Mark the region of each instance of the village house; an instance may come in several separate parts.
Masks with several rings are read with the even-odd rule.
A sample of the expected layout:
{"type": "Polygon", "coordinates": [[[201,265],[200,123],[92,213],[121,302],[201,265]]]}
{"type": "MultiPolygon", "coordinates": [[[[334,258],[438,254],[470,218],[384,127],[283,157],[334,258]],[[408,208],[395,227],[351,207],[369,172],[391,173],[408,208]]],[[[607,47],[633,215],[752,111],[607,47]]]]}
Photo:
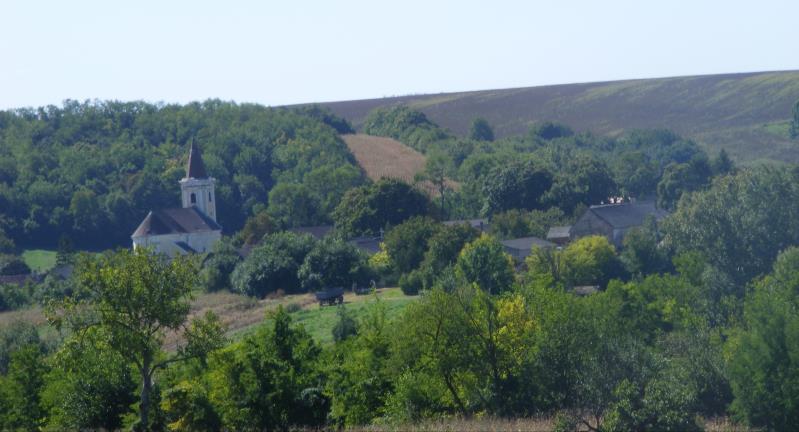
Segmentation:
{"type": "Polygon", "coordinates": [[[150,211],[132,235],[133,246],[134,250],[143,247],[150,247],[156,252],[165,254],[172,257],[178,254],[209,252],[221,238],[222,227],[216,222],[216,201],[214,188],[215,180],[207,175],[200,151],[192,141],[186,175],[180,182],[182,197],[182,207],[150,211]]]}
{"type": "Polygon", "coordinates": [[[556,247],[556,244],[536,237],[524,237],[514,239],[502,240],[500,243],[504,246],[505,252],[512,256],[517,262],[523,262],[532,252],[533,248],[542,248],[546,249],[556,247]]]}
{"type": "Polygon", "coordinates": [[[625,234],[631,229],[642,225],[647,216],[653,216],[657,222],[669,214],[665,210],[657,208],[653,202],[640,202],[638,203],[631,203],[600,205],[590,206],[570,229],[570,236],[571,240],[590,235],[601,235],[607,237],[610,242],[619,249],[622,245],[625,234]]]}

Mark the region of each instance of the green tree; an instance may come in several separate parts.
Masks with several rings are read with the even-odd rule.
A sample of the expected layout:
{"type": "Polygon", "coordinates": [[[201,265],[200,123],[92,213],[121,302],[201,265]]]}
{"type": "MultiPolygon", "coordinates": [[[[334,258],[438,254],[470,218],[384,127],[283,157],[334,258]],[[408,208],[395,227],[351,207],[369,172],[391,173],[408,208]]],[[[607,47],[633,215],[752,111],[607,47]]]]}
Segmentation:
{"type": "Polygon", "coordinates": [[[790,132],[791,138],[796,138],[799,134],[799,100],[793,105],[792,115],[792,119],[790,132]]]}
{"type": "Polygon", "coordinates": [[[705,157],[696,157],[691,159],[688,163],[676,164],[674,163],[667,166],[657,187],[658,197],[658,206],[668,209],[674,209],[677,202],[684,193],[691,192],[701,189],[708,185],[712,175],[711,167],[705,157]]]}
{"type": "Polygon", "coordinates": [[[131,405],[137,401],[136,390],[136,378],[128,360],[105,344],[104,337],[99,335],[96,328],[67,340],[54,357],[54,368],[46,377],[46,386],[43,392],[42,403],[48,410],[48,427],[73,430],[95,429],[116,430],[122,428],[124,416],[129,413],[131,405]]]}
{"type": "Polygon", "coordinates": [[[792,215],[799,214],[799,189],[797,180],[799,173],[785,168],[759,167],[740,171],[735,175],[718,178],[709,189],[691,194],[681,201],[674,213],[662,223],[667,242],[674,246],[677,254],[696,250],[706,258],[709,265],[722,273],[737,286],[743,286],[756,276],[768,272],[778,253],[791,245],[799,243],[799,220],[792,215]]]}
{"type": "Polygon", "coordinates": [[[48,313],[48,319],[58,327],[66,325],[78,334],[96,327],[107,348],[116,352],[134,365],[139,375],[141,390],[139,405],[139,423],[141,428],[148,429],[154,373],[170,364],[204,356],[221,345],[223,336],[218,319],[211,313],[186,325],[190,304],[191,291],[197,282],[197,270],[190,258],[178,257],[168,261],[142,248],[133,252],[123,250],[97,258],[83,256],[76,272],[80,288],[90,293],[86,300],[67,299],[56,304],[48,313]],[[185,341],[174,355],[166,356],[161,349],[167,332],[181,330],[185,341]]]}
{"type": "Polygon", "coordinates": [[[621,266],[615,253],[615,249],[605,236],[586,236],[570,244],[562,251],[562,266],[563,278],[567,286],[594,285],[605,286],[610,279],[621,276],[621,266]]]}
{"type": "Polygon", "coordinates": [[[365,287],[371,277],[365,255],[355,246],[338,238],[328,237],[316,243],[306,256],[302,264],[298,269],[297,276],[303,289],[309,291],[315,291],[328,288],[337,287],[349,288],[354,284],[365,287]]]}
{"type": "Polygon", "coordinates": [[[342,201],[333,213],[336,228],[344,235],[357,235],[361,234],[376,235],[386,228],[397,225],[414,216],[423,216],[431,213],[431,206],[426,195],[401,181],[393,179],[381,179],[375,183],[352,189],[345,194],[342,201]]]}
{"type": "Polygon", "coordinates": [[[290,293],[301,291],[301,286],[297,273],[306,256],[315,247],[316,241],[311,235],[288,232],[279,232],[265,237],[261,245],[254,248],[246,259],[237,265],[230,278],[233,289],[240,293],[252,296],[262,297],[270,293],[280,290],[290,293]]]}
{"type": "Polygon", "coordinates": [[[732,410],[752,425],[764,427],[768,430],[791,430],[799,421],[799,387],[795,384],[799,378],[799,364],[794,354],[799,350],[799,315],[796,311],[799,304],[799,249],[791,247],[778,256],[771,274],[756,282],[745,300],[743,321],[741,327],[735,330],[725,347],[731,385],[735,399],[732,405],[732,410]]]}
{"type": "Polygon", "coordinates": [[[668,254],[660,244],[661,237],[654,217],[648,216],[644,221],[642,226],[630,229],[625,235],[623,242],[623,247],[619,257],[628,273],[635,275],[644,275],[654,273],[659,273],[668,270],[669,264],[668,254]]]}
{"type": "Polygon", "coordinates": [[[437,233],[442,229],[439,223],[428,217],[413,217],[393,228],[386,234],[384,244],[393,265],[395,269],[402,273],[407,273],[419,267],[428,248],[428,241],[437,233]]]}
{"type": "Polygon", "coordinates": [[[268,211],[262,210],[251,217],[247,219],[241,231],[237,234],[237,238],[245,245],[253,245],[257,244],[262,240],[264,236],[274,231],[275,227],[268,211]]]}
{"type": "Polygon", "coordinates": [[[307,187],[301,184],[297,184],[284,183],[276,186],[270,191],[268,200],[269,204],[268,215],[281,226],[286,228],[313,225],[317,224],[323,220],[320,209],[320,204],[318,200],[307,187]]]}
{"type": "Polygon", "coordinates": [[[370,304],[364,316],[359,320],[357,335],[337,344],[327,360],[328,367],[326,371],[327,378],[325,393],[330,399],[330,418],[336,423],[348,426],[367,424],[383,414],[386,400],[393,389],[392,379],[395,372],[389,362],[391,354],[391,337],[389,323],[386,317],[386,306],[378,300],[370,304]]]}
{"type": "Polygon", "coordinates": [[[493,169],[491,173],[485,177],[482,191],[485,198],[485,202],[482,210],[483,214],[489,215],[515,208],[529,210],[543,208],[544,204],[542,199],[552,185],[552,174],[530,162],[517,162],[493,169]]]}
{"type": "Polygon", "coordinates": [[[481,237],[467,244],[460,253],[455,266],[456,271],[462,276],[467,283],[475,284],[490,294],[497,294],[510,289],[514,281],[514,272],[512,258],[504,250],[501,244],[493,237],[483,234],[481,237]]]}
{"type": "Polygon", "coordinates": [[[332,329],[333,338],[335,342],[341,342],[357,334],[358,324],[356,320],[344,305],[339,305],[336,312],[338,320],[332,329]]]}
{"type": "Polygon", "coordinates": [[[487,120],[483,118],[476,118],[472,121],[469,133],[469,138],[478,141],[494,141],[494,134],[493,130],[487,120]]]}
{"type": "Polygon", "coordinates": [[[4,428],[27,430],[35,430],[44,424],[45,414],[41,406],[41,393],[45,383],[44,379],[48,368],[40,348],[34,345],[25,345],[12,353],[7,375],[0,379],[0,420],[4,428]]]}
{"type": "Polygon", "coordinates": [[[318,427],[323,424],[328,408],[328,399],[322,395],[321,387],[324,383],[319,367],[321,349],[301,326],[293,325],[290,315],[280,306],[253,335],[246,337],[238,347],[232,346],[225,349],[212,358],[210,365],[210,399],[220,416],[225,428],[235,430],[287,430],[293,427],[318,427]]]}
{"type": "Polygon", "coordinates": [[[212,251],[203,263],[200,273],[200,281],[202,285],[207,292],[213,292],[223,290],[232,290],[231,276],[237,266],[242,260],[239,252],[232,243],[229,238],[224,238],[215,244],[212,251]]]}

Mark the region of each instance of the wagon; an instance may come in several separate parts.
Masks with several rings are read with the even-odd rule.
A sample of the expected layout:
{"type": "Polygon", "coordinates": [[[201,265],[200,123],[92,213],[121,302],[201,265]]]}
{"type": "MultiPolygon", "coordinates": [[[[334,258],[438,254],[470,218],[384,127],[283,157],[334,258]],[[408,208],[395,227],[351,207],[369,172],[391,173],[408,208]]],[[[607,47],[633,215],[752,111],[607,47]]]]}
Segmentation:
{"type": "Polygon", "coordinates": [[[342,304],[343,300],[344,288],[330,288],[325,290],[319,291],[315,293],[315,297],[319,302],[320,307],[322,306],[329,305],[342,304]]]}

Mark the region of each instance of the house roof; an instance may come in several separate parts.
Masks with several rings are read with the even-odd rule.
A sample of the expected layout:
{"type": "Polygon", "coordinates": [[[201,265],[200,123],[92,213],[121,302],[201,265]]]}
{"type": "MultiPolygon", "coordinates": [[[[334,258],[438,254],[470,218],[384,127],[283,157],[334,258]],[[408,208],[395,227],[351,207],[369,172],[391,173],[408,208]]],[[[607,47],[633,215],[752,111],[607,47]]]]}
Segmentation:
{"type": "Polygon", "coordinates": [[[196,233],[222,230],[221,226],[201,212],[195,206],[185,208],[179,208],[151,211],[148,214],[133,234],[132,237],[140,237],[156,235],[163,235],[185,233],[196,233]]]}
{"type": "Polygon", "coordinates": [[[321,239],[327,236],[333,229],[333,225],[322,225],[318,226],[311,226],[290,228],[288,231],[300,234],[302,233],[311,235],[317,239],[321,239]]]}
{"type": "Polygon", "coordinates": [[[566,238],[570,237],[571,226],[556,226],[550,228],[547,235],[547,239],[559,239],[566,238]]]}
{"type": "Polygon", "coordinates": [[[520,250],[532,250],[533,247],[540,247],[544,248],[555,247],[555,244],[545,240],[535,237],[525,237],[519,238],[500,241],[502,245],[508,248],[520,250]]]}
{"type": "Polygon", "coordinates": [[[199,148],[195,144],[192,139],[186,173],[186,178],[204,179],[208,177],[199,148]]]}
{"type": "Polygon", "coordinates": [[[644,202],[642,203],[632,203],[601,205],[592,206],[587,210],[592,212],[598,217],[606,222],[614,228],[625,228],[642,225],[647,216],[652,215],[659,221],[669,214],[665,210],[657,208],[653,202],[644,202]]]}

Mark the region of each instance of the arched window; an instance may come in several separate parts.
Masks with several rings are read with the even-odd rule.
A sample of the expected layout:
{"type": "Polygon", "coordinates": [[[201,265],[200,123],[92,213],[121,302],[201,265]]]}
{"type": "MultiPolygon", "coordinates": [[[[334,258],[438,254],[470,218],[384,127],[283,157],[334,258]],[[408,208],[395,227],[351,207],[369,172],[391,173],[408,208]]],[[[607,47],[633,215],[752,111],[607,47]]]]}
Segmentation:
{"type": "Polygon", "coordinates": [[[208,194],[208,201],[211,202],[212,202],[212,195],[210,191],[208,194]]]}
{"type": "Polygon", "coordinates": [[[191,205],[192,204],[196,204],[196,197],[195,193],[191,193],[190,198],[191,205]]]}

